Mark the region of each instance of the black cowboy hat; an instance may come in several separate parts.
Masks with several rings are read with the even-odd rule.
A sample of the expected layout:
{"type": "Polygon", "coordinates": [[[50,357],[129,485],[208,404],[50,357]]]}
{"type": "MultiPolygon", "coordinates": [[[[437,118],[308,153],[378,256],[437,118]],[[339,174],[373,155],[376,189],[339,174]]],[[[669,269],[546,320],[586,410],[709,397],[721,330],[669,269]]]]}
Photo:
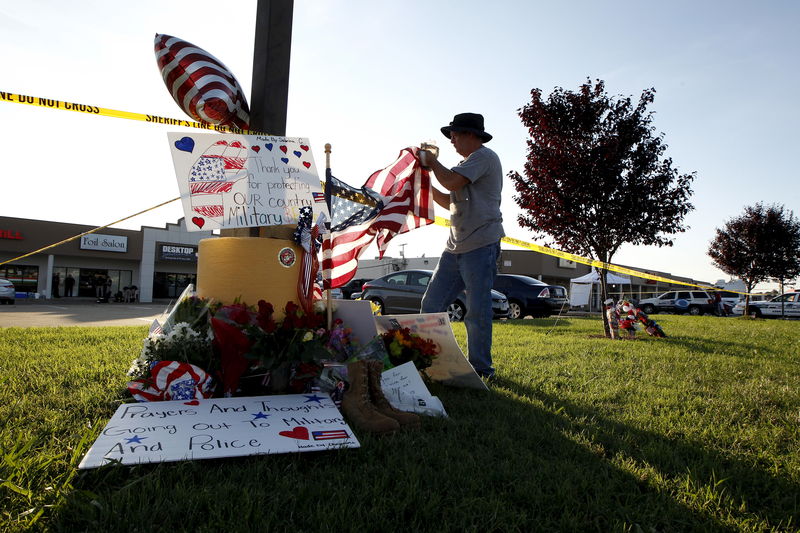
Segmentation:
{"type": "Polygon", "coordinates": [[[441,132],[449,139],[451,131],[462,132],[469,132],[474,134],[484,142],[491,141],[492,135],[484,131],[484,118],[481,114],[471,113],[462,113],[456,115],[450,124],[441,128],[441,132]]]}

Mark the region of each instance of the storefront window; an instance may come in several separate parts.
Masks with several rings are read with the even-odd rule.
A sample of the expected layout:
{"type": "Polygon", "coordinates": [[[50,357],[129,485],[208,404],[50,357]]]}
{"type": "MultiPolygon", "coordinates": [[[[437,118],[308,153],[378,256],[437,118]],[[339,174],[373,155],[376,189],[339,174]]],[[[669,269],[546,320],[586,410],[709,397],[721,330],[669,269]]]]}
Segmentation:
{"type": "Polygon", "coordinates": [[[16,292],[38,292],[38,280],[39,270],[37,266],[7,264],[0,266],[0,278],[6,279],[14,284],[16,292]]]}
{"type": "Polygon", "coordinates": [[[54,297],[56,296],[55,275],[58,274],[58,279],[57,296],[62,297],[79,296],[79,287],[80,269],[73,267],[53,267],[53,283],[52,288],[54,297]],[[71,283],[67,278],[71,276],[72,280],[71,283]]]}
{"type": "Polygon", "coordinates": [[[154,275],[153,298],[175,298],[179,296],[189,284],[196,284],[196,274],[170,273],[156,272],[154,275]]]}
{"type": "Polygon", "coordinates": [[[78,295],[86,297],[101,297],[106,290],[108,290],[107,281],[110,277],[112,283],[110,287],[112,298],[118,292],[122,291],[124,287],[132,285],[132,271],[128,270],[100,269],[88,269],[84,268],[79,270],[79,280],[78,295]]]}

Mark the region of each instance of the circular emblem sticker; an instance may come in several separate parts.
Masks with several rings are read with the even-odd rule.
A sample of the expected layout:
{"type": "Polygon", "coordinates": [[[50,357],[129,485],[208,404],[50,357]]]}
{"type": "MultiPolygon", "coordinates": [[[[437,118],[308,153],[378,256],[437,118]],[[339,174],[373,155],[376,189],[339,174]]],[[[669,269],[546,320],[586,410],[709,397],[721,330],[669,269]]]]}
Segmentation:
{"type": "Polygon", "coordinates": [[[288,268],[292,267],[296,261],[296,256],[295,252],[292,248],[288,247],[283,247],[279,252],[279,261],[282,266],[288,268]]]}

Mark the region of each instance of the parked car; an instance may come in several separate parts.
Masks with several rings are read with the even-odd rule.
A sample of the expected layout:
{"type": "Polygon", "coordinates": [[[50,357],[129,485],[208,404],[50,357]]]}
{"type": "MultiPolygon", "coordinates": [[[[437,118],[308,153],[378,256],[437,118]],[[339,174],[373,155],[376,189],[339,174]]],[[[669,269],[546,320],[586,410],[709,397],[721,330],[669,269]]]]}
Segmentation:
{"type": "Polygon", "coordinates": [[[354,299],[351,294],[362,291],[363,284],[372,280],[365,278],[358,278],[351,280],[346,284],[341,287],[342,293],[344,299],[354,299]]]}
{"type": "MultiPolygon", "coordinates": [[[[337,287],[329,290],[331,290],[331,299],[344,299],[344,295],[342,289],[337,287]]],[[[322,290],[323,282],[321,273],[318,273],[316,279],[316,283],[321,292],[323,293],[323,297],[325,297],[324,291],[322,290]]]]}
{"type": "Polygon", "coordinates": [[[667,312],[688,313],[692,315],[699,315],[705,313],[713,313],[715,309],[714,301],[710,295],[705,291],[695,290],[688,290],[684,291],[670,291],[654,298],[648,298],[640,300],[638,306],[645,314],[651,314],[659,312],[667,312]]]}
{"type": "MultiPolygon", "coordinates": [[[[744,301],[744,295],[733,292],[724,290],[720,291],[721,299],[724,305],[728,308],[732,309],[741,302],[744,301]]],[[[713,292],[711,295],[713,299],[713,292]]]]}
{"type": "Polygon", "coordinates": [[[509,304],[509,319],[523,318],[529,315],[535,317],[547,317],[554,313],[558,313],[568,305],[567,290],[562,286],[550,285],[529,276],[509,274],[497,274],[493,288],[507,297],[509,304]]]}
{"type": "MultiPolygon", "coordinates": [[[[382,314],[420,313],[421,301],[432,274],[432,270],[405,270],[389,274],[365,283],[361,299],[371,301],[380,306],[382,314]]],[[[447,310],[451,321],[463,320],[466,313],[466,296],[463,290],[449,306],[447,310]]],[[[504,318],[508,316],[509,308],[507,299],[502,293],[492,290],[492,306],[494,318],[504,318]]]]}
{"type": "Polygon", "coordinates": [[[0,279],[0,301],[4,304],[14,304],[15,302],[16,293],[14,285],[9,281],[5,279],[0,279]]]}
{"type": "MultiPolygon", "coordinates": [[[[760,317],[780,317],[783,309],[784,316],[791,317],[800,317],[800,292],[782,294],[768,301],[751,301],[749,305],[749,312],[751,316],[760,317]]],[[[745,304],[743,300],[734,307],[732,313],[735,315],[743,315],[745,304]]]]}

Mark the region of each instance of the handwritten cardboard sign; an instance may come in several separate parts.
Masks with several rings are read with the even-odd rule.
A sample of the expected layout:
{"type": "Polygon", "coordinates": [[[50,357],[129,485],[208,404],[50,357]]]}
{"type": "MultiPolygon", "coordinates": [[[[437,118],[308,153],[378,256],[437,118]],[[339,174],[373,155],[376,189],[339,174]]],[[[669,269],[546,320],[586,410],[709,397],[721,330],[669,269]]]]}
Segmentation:
{"type": "Polygon", "coordinates": [[[192,231],[291,224],[297,224],[300,207],[311,206],[314,212],[313,220],[317,220],[321,212],[329,218],[313,156],[308,139],[302,138],[225,134],[169,133],[168,136],[188,230],[192,231]]]}
{"type": "Polygon", "coordinates": [[[318,393],[312,394],[247,397],[203,400],[132,403],[121,405],[79,465],[80,469],[94,468],[116,461],[126,465],[148,463],[285,453],[317,451],[332,449],[361,447],[359,442],[328,395],[318,393]]]}
{"type": "Polygon", "coordinates": [[[398,366],[382,372],[381,379],[381,388],[385,396],[391,405],[399,410],[418,413],[433,416],[448,416],[441,401],[436,397],[431,395],[415,366],[413,362],[408,362],[398,366]]]}
{"type": "Polygon", "coordinates": [[[374,317],[379,332],[383,332],[396,327],[408,327],[411,332],[432,340],[436,343],[439,349],[439,354],[433,361],[432,366],[426,369],[426,373],[435,381],[451,386],[489,390],[486,385],[477,374],[462,351],[453,334],[447,313],[429,313],[425,314],[389,315],[374,317]]]}

